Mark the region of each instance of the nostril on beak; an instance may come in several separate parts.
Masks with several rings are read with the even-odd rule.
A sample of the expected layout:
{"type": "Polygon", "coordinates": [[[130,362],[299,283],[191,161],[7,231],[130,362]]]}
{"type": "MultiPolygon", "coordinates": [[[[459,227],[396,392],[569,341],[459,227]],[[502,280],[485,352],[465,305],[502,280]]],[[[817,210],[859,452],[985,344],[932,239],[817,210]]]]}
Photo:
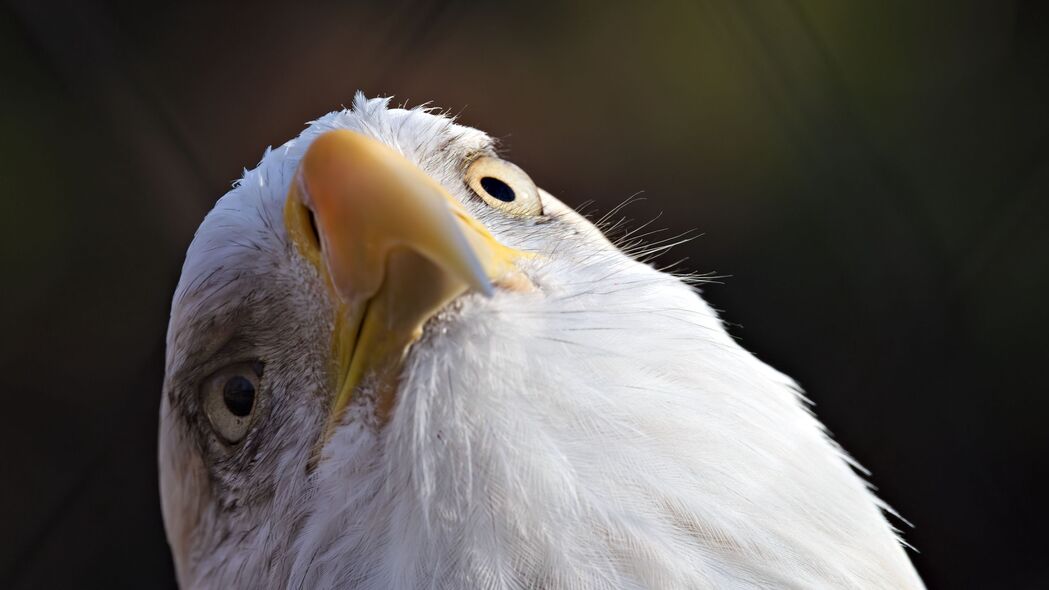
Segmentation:
{"type": "Polygon", "coordinates": [[[320,238],[319,233],[317,226],[315,215],[312,209],[307,208],[308,214],[308,219],[311,233],[313,238],[319,249],[323,250],[323,244],[320,238]]]}

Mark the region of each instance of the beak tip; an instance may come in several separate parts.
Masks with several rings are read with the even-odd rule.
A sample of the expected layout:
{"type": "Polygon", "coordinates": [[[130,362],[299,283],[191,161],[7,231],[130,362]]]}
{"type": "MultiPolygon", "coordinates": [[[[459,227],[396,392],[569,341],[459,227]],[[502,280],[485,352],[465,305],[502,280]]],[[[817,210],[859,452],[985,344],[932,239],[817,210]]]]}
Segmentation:
{"type": "MultiPolygon", "coordinates": [[[[469,288],[479,292],[487,298],[491,298],[494,294],[495,289],[492,281],[485,272],[482,264],[475,257],[468,263],[471,268],[469,273],[464,277],[469,288]]],[[[472,253],[472,251],[466,251],[472,253]]]]}

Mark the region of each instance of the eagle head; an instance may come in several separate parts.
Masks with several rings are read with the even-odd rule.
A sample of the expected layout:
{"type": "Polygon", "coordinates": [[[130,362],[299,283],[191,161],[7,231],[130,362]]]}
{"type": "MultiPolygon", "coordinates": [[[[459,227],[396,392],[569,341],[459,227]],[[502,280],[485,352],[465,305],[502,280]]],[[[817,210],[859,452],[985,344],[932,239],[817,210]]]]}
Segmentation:
{"type": "Polygon", "coordinates": [[[692,286],[631,257],[608,241],[595,226],[536,185],[526,172],[498,155],[492,138],[427,108],[402,109],[358,95],[351,109],[322,116],[295,139],[266,154],[210,211],[191,242],[172,305],[161,413],[159,463],[164,521],[181,585],[196,588],[538,588],[919,587],[919,582],[874,496],[808,410],[794,383],[741,348],[692,286]]]}

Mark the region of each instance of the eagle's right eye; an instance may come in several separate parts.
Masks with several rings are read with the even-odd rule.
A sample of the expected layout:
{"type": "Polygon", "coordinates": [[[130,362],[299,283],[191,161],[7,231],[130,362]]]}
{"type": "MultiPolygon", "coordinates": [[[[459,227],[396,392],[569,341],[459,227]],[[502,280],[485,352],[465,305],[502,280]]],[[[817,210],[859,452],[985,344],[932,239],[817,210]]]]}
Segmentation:
{"type": "Polygon", "coordinates": [[[249,430],[258,405],[258,392],[261,372],[259,363],[239,363],[221,369],[206,379],[202,391],[202,404],[212,428],[219,437],[229,444],[236,444],[244,438],[249,430]]]}

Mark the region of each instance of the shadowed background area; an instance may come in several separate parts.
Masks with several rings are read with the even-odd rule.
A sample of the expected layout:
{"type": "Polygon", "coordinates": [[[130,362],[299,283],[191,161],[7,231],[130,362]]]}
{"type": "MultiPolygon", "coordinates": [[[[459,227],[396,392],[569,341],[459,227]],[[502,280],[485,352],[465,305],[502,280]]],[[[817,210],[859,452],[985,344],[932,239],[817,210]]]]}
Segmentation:
{"type": "Polygon", "coordinates": [[[667,252],[656,262],[721,277],[703,290],[748,350],[799,380],[835,437],[868,469],[882,497],[916,527],[898,521],[922,575],[933,588],[1045,588],[1049,583],[1046,555],[1049,399],[1042,379],[1049,349],[1049,238],[1049,12],[1043,2],[885,2],[705,0],[615,6],[601,1],[540,5],[429,0],[325,5],[262,2],[247,6],[176,2],[14,0],[0,7],[0,253],[4,265],[0,385],[6,399],[0,468],[0,588],[171,587],[175,584],[160,519],[155,462],[157,417],[168,306],[192,232],[214,202],[265,150],[297,135],[307,121],[349,102],[355,89],[413,104],[430,101],[502,140],[507,155],[554,195],[600,215],[636,194],[620,215],[665,231],[649,236],[656,241],[693,230],[700,236],[667,252]]]}

